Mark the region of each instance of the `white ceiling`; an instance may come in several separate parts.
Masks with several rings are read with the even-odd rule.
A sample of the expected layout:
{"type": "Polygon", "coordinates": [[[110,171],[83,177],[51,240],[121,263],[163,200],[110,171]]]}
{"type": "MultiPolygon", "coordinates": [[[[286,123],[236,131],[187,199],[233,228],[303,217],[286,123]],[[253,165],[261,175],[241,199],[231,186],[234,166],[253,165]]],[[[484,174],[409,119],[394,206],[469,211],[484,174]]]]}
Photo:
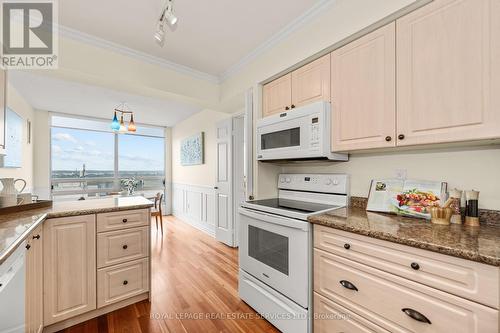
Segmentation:
{"type": "Polygon", "coordinates": [[[136,123],[165,126],[172,126],[201,110],[199,107],[162,99],[146,97],[91,85],[63,80],[35,74],[29,72],[11,70],[9,74],[9,81],[33,108],[43,110],[102,118],[111,118],[113,109],[121,102],[125,102],[134,111],[136,123]]]}
{"type": "Polygon", "coordinates": [[[174,11],[179,19],[175,32],[167,31],[165,47],[161,48],[154,42],[153,35],[156,29],[156,23],[165,0],[64,0],[59,2],[60,25],[87,34],[178,64],[212,75],[221,76],[229,69],[254,50],[313,9],[328,1],[324,0],[254,0],[250,1],[232,0],[174,0],[174,11]]]}

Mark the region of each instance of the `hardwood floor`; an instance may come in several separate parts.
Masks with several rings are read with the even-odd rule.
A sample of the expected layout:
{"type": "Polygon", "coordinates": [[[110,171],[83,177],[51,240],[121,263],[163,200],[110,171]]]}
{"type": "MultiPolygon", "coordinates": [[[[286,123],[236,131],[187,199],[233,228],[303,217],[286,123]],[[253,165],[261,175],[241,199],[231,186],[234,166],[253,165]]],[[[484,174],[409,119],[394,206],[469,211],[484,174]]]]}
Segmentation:
{"type": "Polygon", "coordinates": [[[164,235],[157,233],[153,225],[152,244],[153,248],[152,267],[153,276],[152,287],[152,302],[143,301],[61,331],[65,333],[108,333],[185,332],[191,333],[220,332],[228,333],[237,332],[280,332],[259,316],[238,297],[238,250],[226,246],[216,241],[211,237],[171,216],[164,218],[164,235]]]}

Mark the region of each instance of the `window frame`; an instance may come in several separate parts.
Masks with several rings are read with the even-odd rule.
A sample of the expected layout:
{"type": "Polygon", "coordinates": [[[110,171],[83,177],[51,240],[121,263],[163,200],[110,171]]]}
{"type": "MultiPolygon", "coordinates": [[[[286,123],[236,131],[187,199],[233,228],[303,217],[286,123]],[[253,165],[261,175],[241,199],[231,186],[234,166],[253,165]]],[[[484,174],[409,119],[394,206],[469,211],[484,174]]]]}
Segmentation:
{"type": "MultiPolygon", "coordinates": [[[[158,138],[163,139],[163,176],[147,176],[137,177],[141,180],[157,180],[161,179],[162,187],[147,187],[140,190],[145,192],[152,191],[166,191],[166,157],[165,153],[166,143],[166,136],[160,136],[141,134],[119,133],[111,130],[107,131],[98,129],[93,130],[91,129],[66,126],[58,126],[52,124],[52,116],[60,117],[98,121],[102,122],[107,120],[97,118],[87,117],[56,113],[50,113],[49,116],[49,171],[50,193],[52,197],[75,195],[85,195],[109,192],[117,192],[122,191],[120,180],[125,177],[120,177],[119,172],[119,135],[126,135],[143,137],[158,138]],[[109,133],[113,135],[114,145],[113,156],[114,160],[113,165],[113,177],[99,177],[83,178],[86,181],[113,181],[113,187],[108,189],[74,190],[54,191],[54,184],[67,183],[82,181],[81,178],[53,178],[53,161],[52,148],[53,142],[52,140],[53,128],[65,129],[105,133],[109,133]]],[[[165,131],[165,127],[159,126],[144,125],[135,123],[138,127],[143,126],[152,128],[163,129],[163,134],[165,131]]]]}

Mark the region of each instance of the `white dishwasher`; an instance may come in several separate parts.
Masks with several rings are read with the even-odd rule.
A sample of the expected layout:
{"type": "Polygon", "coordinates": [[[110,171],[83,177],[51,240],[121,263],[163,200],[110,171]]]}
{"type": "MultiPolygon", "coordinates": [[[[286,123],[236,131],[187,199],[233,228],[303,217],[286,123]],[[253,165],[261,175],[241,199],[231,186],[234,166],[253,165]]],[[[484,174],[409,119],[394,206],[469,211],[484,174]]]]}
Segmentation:
{"type": "Polygon", "coordinates": [[[7,259],[4,263],[0,265],[0,333],[25,333],[25,260],[26,244],[24,241],[7,259]]]}

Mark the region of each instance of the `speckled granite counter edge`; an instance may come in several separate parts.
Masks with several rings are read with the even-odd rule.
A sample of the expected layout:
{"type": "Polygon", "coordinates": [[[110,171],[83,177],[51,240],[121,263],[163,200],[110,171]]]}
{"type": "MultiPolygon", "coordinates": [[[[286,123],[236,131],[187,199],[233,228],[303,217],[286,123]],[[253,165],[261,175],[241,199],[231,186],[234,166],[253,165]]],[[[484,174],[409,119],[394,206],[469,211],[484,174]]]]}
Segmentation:
{"type": "Polygon", "coordinates": [[[73,210],[57,212],[52,212],[46,213],[42,215],[27,229],[5,250],[0,254],[0,265],[19,247],[32,231],[38,227],[42,223],[47,219],[65,217],[96,214],[130,210],[150,208],[154,206],[152,202],[151,204],[131,205],[132,206],[121,207],[99,208],[93,209],[73,210]]]}
{"type": "MultiPolygon", "coordinates": [[[[403,238],[384,233],[379,231],[375,232],[363,229],[355,228],[343,225],[339,225],[331,222],[325,221],[325,217],[320,216],[315,216],[309,217],[308,221],[311,223],[328,227],[335,229],[353,233],[373,238],[391,242],[412,247],[430,251],[459,258],[473,261],[499,267],[500,265],[500,258],[482,255],[474,251],[461,250],[424,242],[409,238],[403,238]]],[[[328,219],[332,220],[343,221],[342,218],[337,219],[333,216],[329,216],[328,219]]]]}

